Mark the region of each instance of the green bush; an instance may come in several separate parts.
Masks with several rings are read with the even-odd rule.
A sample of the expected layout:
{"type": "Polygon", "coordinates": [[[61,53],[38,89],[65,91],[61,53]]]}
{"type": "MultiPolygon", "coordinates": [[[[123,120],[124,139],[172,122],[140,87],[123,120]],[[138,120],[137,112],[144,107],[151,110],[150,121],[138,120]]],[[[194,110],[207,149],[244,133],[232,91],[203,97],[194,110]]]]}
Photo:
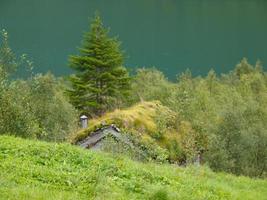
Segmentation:
{"type": "Polygon", "coordinates": [[[168,199],[168,194],[164,189],[160,189],[158,190],[154,193],[150,199],[153,200],[168,200],[169,198],[168,199]]]}
{"type": "Polygon", "coordinates": [[[67,99],[64,94],[60,84],[52,74],[40,75],[34,75],[33,79],[11,81],[1,96],[0,115],[1,116],[0,123],[0,133],[8,133],[23,137],[37,138],[44,140],[62,141],[71,133],[75,131],[77,127],[77,121],[78,117],[74,108],[69,104],[67,99]]]}

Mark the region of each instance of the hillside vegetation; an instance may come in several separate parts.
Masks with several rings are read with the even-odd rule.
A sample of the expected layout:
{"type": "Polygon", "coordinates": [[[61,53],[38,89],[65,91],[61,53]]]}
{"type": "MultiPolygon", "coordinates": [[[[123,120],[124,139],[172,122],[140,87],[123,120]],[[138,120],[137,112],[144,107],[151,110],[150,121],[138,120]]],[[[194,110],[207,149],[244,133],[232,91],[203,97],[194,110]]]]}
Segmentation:
{"type": "Polygon", "coordinates": [[[155,101],[151,102],[142,102],[135,105],[126,109],[116,109],[115,111],[107,113],[100,117],[92,119],[90,119],[88,128],[80,131],[72,136],[71,140],[75,143],[75,142],[80,140],[88,136],[91,132],[104,125],[108,125],[115,124],[123,130],[135,132],[139,133],[143,138],[150,137],[157,137],[156,134],[162,130],[165,134],[171,134],[171,132],[175,132],[175,126],[174,126],[176,114],[167,107],[162,105],[159,101],[155,101]],[[165,121],[171,125],[166,129],[163,127],[159,127],[159,116],[164,116],[165,117],[160,119],[165,122],[165,121]]]}
{"type": "Polygon", "coordinates": [[[112,157],[108,154],[98,153],[81,149],[77,147],[66,144],[49,143],[37,141],[26,140],[8,136],[0,136],[0,199],[16,199],[20,200],[39,199],[132,199],[193,199],[241,199],[266,199],[267,193],[267,180],[252,179],[244,177],[238,177],[221,173],[215,173],[205,167],[198,168],[194,167],[182,168],[169,165],[158,165],[151,163],[147,164],[135,162],[125,158],[119,157],[112,157]]]}
{"type": "Polygon", "coordinates": [[[78,114],[74,107],[69,102],[64,93],[64,85],[62,79],[55,77],[52,73],[40,74],[33,74],[33,62],[29,60],[25,54],[18,56],[14,54],[8,43],[8,33],[4,30],[0,31],[0,134],[6,134],[6,133],[26,138],[31,138],[49,141],[63,141],[72,132],[76,130],[77,124],[78,114]],[[24,74],[24,76],[18,74],[24,74]]]}
{"type": "Polygon", "coordinates": [[[116,38],[109,37],[108,30],[103,25],[97,14],[90,30],[85,36],[81,51],[77,56],[70,56],[70,65],[75,68],[76,73],[67,78],[57,78],[49,73],[44,75],[33,73],[33,64],[25,55],[15,56],[8,44],[8,35],[6,31],[1,31],[0,58],[0,134],[6,134],[26,138],[57,142],[65,142],[68,138],[73,144],[89,135],[92,131],[104,124],[114,123],[127,135],[134,145],[129,148],[115,141],[107,141],[107,147],[116,153],[124,153],[134,160],[143,161],[156,161],[162,163],[172,163],[188,166],[200,160],[200,164],[209,166],[213,171],[224,172],[258,178],[267,178],[267,75],[260,60],[253,65],[244,57],[228,74],[217,74],[212,68],[205,77],[193,76],[190,70],[177,74],[177,79],[171,81],[161,72],[153,68],[139,68],[130,77],[123,63],[123,52],[119,49],[120,44],[116,38]],[[89,117],[89,129],[78,131],[78,119],[83,113],[89,117]]]}
{"type": "Polygon", "coordinates": [[[72,135],[70,139],[72,143],[76,143],[89,135],[98,128],[108,125],[114,124],[121,129],[123,133],[128,135],[133,141],[136,145],[135,144],[136,148],[141,148],[141,146],[146,149],[145,152],[149,154],[148,157],[156,157],[158,160],[163,161],[167,159],[174,161],[178,159],[179,152],[175,152],[171,145],[174,144],[181,146],[182,140],[181,136],[183,136],[182,132],[183,132],[180,124],[185,122],[176,121],[178,117],[175,112],[171,111],[168,107],[164,106],[158,101],[153,101],[151,102],[141,102],[131,107],[124,109],[117,109],[113,112],[109,112],[98,118],[90,119],[88,128],[80,130],[79,132],[72,135]],[[178,128],[180,133],[178,135],[178,128]],[[151,150],[153,152],[151,155],[151,150]]]}
{"type": "MultiPolygon", "coordinates": [[[[267,177],[267,114],[266,110],[267,100],[267,75],[259,61],[253,66],[244,58],[236,66],[232,71],[226,74],[217,74],[212,70],[208,73],[206,77],[193,77],[189,70],[177,76],[177,82],[172,82],[168,81],[164,74],[154,69],[139,69],[132,85],[133,89],[132,93],[136,102],[140,98],[145,101],[158,100],[167,107],[178,115],[177,122],[186,122],[181,124],[185,131],[181,134],[181,127],[178,135],[184,135],[181,147],[183,154],[175,154],[179,157],[185,157],[188,162],[193,159],[196,154],[201,153],[202,161],[207,164],[215,171],[223,171],[233,173],[239,175],[245,175],[253,177],[267,177]]],[[[173,145],[174,149],[178,146],[173,145]]]]}

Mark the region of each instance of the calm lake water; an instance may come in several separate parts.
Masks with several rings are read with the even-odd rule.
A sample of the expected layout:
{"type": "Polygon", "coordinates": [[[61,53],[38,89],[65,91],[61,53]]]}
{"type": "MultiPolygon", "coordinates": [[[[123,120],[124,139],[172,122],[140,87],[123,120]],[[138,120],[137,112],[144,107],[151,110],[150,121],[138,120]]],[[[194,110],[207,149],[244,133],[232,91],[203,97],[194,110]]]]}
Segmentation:
{"type": "Polygon", "coordinates": [[[82,37],[82,33],[88,30],[89,19],[97,9],[102,16],[105,25],[111,27],[111,35],[118,35],[126,54],[126,66],[130,69],[146,66],[146,67],[155,66],[164,72],[170,79],[174,79],[176,74],[190,68],[195,75],[205,75],[211,67],[221,74],[230,71],[242,57],[246,57],[254,64],[258,58],[267,66],[267,0],[0,0],[0,29],[4,28],[9,32],[11,47],[18,53],[26,53],[34,60],[36,72],[45,72],[49,70],[58,75],[65,75],[71,72],[67,65],[68,54],[76,53],[82,37]]]}

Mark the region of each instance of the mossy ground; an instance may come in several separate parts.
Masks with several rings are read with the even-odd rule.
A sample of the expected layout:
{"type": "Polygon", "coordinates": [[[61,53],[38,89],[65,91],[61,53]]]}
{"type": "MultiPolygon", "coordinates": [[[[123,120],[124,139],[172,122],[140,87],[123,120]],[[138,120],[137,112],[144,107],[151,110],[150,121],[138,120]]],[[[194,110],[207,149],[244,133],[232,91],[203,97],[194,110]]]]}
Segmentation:
{"type": "Polygon", "coordinates": [[[252,179],[245,177],[238,177],[223,173],[215,173],[206,167],[194,167],[182,168],[166,164],[162,165],[134,162],[126,158],[120,157],[114,157],[109,154],[99,153],[86,150],[67,144],[61,144],[33,141],[6,136],[0,136],[0,199],[15,199],[19,200],[40,199],[115,199],[183,199],[192,200],[201,199],[205,200],[212,199],[255,199],[259,200],[263,199],[267,199],[267,180],[252,179]]]}
{"type": "Polygon", "coordinates": [[[167,107],[162,105],[159,101],[154,101],[150,102],[141,102],[129,108],[125,109],[116,109],[115,111],[107,113],[101,117],[92,119],[89,120],[89,127],[85,130],[83,129],[71,135],[69,139],[71,143],[75,143],[80,140],[86,137],[95,130],[103,126],[103,124],[109,125],[114,124],[120,128],[126,133],[133,133],[137,136],[142,140],[151,142],[151,139],[156,139],[156,141],[160,146],[165,147],[166,145],[165,141],[176,140],[178,143],[179,139],[178,129],[174,127],[175,119],[177,118],[176,114],[167,107]],[[159,127],[158,119],[162,120],[167,121],[166,127],[159,127]],[[156,138],[160,130],[162,133],[161,138],[156,138]]]}

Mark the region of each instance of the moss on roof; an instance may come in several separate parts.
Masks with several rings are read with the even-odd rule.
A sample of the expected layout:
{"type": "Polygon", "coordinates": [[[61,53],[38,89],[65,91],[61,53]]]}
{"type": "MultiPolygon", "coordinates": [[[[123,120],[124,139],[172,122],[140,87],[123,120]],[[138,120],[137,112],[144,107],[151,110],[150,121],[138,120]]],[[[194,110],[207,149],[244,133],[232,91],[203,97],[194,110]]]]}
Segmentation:
{"type": "Polygon", "coordinates": [[[144,137],[151,136],[155,133],[159,131],[157,120],[159,115],[169,119],[166,119],[170,125],[168,130],[165,134],[171,134],[176,131],[173,126],[175,122],[176,116],[174,112],[167,107],[162,105],[159,101],[154,101],[152,102],[142,102],[135,105],[129,108],[125,109],[116,109],[115,111],[107,113],[101,117],[89,120],[89,126],[87,129],[83,129],[72,135],[70,139],[73,144],[83,139],[98,128],[102,127],[104,124],[108,125],[113,124],[127,132],[128,131],[132,131],[138,133],[144,137]]]}

